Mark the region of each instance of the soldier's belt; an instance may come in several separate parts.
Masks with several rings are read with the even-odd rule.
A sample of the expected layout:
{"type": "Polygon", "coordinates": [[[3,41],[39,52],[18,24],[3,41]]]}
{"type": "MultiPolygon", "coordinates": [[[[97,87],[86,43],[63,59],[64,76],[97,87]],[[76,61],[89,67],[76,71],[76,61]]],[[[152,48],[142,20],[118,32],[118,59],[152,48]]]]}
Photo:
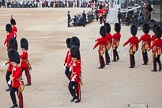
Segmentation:
{"type": "Polygon", "coordinates": [[[157,56],[162,54],[162,50],[161,47],[157,47],[155,51],[155,57],[159,57],[157,56]]]}
{"type": "Polygon", "coordinates": [[[99,50],[100,55],[103,56],[103,54],[104,54],[106,50],[105,45],[100,45],[99,50]]]}
{"type": "Polygon", "coordinates": [[[134,45],[132,44],[129,51],[130,53],[131,54],[132,54],[137,51],[136,45],[134,45]]]}
{"type": "Polygon", "coordinates": [[[111,48],[111,44],[108,42],[107,41],[106,48],[108,50],[111,48]]]}
{"type": "Polygon", "coordinates": [[[143,42],[142,48],[142,52],[146,52],[148,50],[149,46],[147,42],[143,42]]]}

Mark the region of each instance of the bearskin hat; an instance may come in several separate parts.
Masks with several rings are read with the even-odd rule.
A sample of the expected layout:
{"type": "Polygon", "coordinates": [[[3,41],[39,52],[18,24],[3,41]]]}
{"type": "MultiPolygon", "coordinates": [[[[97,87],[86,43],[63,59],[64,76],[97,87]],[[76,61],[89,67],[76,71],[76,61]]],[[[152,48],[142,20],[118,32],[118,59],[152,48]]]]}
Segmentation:
{"type": "Polygon", "coordinates": [[[159,26],[155,24],[153,27],[153,31],[155,34],[156,27],[159,26]]]}
{"type": "Polygon", "coordinates": [[[71,57],[75,58],[80,59],[80,54],[79,47],[75,45],[72,45],[70,49],[71,57]]]}
{"type": "Polygon", "coordinates": [[[114,30],[118,33],[119,33],[121,29],[121,25],[119,23],[115,23],[114,30]]]}
{"type": "Polygon", "coordinates": [[[11,18],[10,21],[10,22],[12,25],[16,25],[16,23],[15,19],[11,18]]]}
{"type": "Polygon", "coordinates": [[[17,50],[18,48],[17,42],[16,38],[10,38],[8,44],[9,42],[9,47],[7,48],[11,49],[9,48],[17,50]]]}
{"type": "Polygon", "coordinates": [[[79,49],[80,47],[80,41],[78,37],[74,36],[70,39],[70,46],[74,45],[78,46],[79,49]]]}
{"type": "Polygon", "coordinates": [[[155,34],[157,38],[161,38],[161,35],[162,33],[159,26],[157,26],[155,30],[155,34]]]}
{"type": "Polygon", "coordinates": [[[100,35],[103,37],[107,36],[106,35],[106,30],[105,26],[101,26],[100,29],[100,35]]]}
{"type": "Polygon", "coordinates": [[[107,33],[110,33],[111,29],[111,27],[109,23],[105,23],[105,25],[107,33]]]}
{"type": "Polygon", "coordinates": [[[134,36],[136,36],[137,32],[137,27],[134,25],[132,25],[131,28],[131,34],[134,36]]]}
{"type": "Polygon", "coordinates": [[[10,61],[12,62],[16,62],[18,65],[20,62],[20,57],[18,52],[16,51],[18,50],[13,49],[9,49],[8,52],[8,56],[10,61]]]}
{"type": "Polygon", "coordinates": [[[100,4],[99,9],[102,9],[102,5],[101,6],[100,4]]]}
{"type": "Polygon", "coordinates": [[[10,33],[12,32],[12,28],[11,24],[6,24],[6,31],[10,33]]]}
{"type": "Polygon", "coordinates": [[[148,24],[144,24],[143,27],[143,32],[147,34],[149,32],[150,28],[148,24]]]}
{"type": "Polygon", "coordinates": [[[70,39],[72,38],[67,38],[66,40],[67,48],[70,48],[70,39]]]}
{"type": "Polygon", "coordinates": [[[23,37],[20,41],[21,48],[25,48],[23,49],[28,50],[28,40],[24,38],[23,37]]]}

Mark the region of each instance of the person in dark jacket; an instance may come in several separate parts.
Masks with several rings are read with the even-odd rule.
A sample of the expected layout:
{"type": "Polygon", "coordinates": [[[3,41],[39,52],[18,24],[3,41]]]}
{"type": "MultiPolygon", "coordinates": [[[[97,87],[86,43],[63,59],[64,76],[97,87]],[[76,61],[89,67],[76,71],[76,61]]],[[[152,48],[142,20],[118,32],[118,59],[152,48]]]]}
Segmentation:
{"type": "Polygon", "coordinates": [[[71,16],[70,15],[70,11],[68,11],[68,16],[67,14],[68,18],[68,27],[70,27],[71,16]]]}
{"type": "Polygon", "coordinates": [[[121,24],[120,19],[121,19],[121,15],[120,8],[118,10],[118,23],[121,24]]]}
{"type": "Polygon", "coordinates": [[[86,14],[84,10],[82,14],[83,22],[83,27],[85,27],[86,21],[86,14]]]}

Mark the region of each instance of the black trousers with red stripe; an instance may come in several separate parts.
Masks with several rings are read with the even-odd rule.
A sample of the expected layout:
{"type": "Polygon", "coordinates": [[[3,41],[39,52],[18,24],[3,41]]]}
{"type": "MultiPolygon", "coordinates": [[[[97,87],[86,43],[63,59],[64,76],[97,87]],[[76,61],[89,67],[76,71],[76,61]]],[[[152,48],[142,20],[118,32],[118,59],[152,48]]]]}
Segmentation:
{"type": "Polygon", "coordinates": [[[80,101],[81,101],[81,87],[80,83],[77,83],[73,81],[70,81],[68,86],[70,94],[72,95],[72,97],[80,101]]]}
{"type": "Polygon", "coordinates": [[[22,72],[25,71],[25,76],[26,74],[28,84],[31,84],[31,76],[29,72],[29,68],[27,67],[22,67],[22,72]]]}
{"type": "Polygon", "coordinates": [[[23,97],[22,93],[18,91],[18,88],[10,87],[10,96],[13,104],[16,105],[17,103],[15,92],[17,92],[17,94],[19,101],[19,107],[22,108],[23,108],[23,97]]]}

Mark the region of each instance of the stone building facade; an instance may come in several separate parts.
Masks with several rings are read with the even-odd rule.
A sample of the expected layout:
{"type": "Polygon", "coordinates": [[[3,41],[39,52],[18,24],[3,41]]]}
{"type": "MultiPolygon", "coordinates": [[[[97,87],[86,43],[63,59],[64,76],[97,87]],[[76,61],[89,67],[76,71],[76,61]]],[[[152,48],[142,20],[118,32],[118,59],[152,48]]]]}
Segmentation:
{"type": "Polygon", "coordinates": [[[151,14],[153,16],[150,18],[157,20],[155,21],[159,21],[162,22],[162,0],[148,0],[149,3],[152,4],[153,10],[151,14]]]}

